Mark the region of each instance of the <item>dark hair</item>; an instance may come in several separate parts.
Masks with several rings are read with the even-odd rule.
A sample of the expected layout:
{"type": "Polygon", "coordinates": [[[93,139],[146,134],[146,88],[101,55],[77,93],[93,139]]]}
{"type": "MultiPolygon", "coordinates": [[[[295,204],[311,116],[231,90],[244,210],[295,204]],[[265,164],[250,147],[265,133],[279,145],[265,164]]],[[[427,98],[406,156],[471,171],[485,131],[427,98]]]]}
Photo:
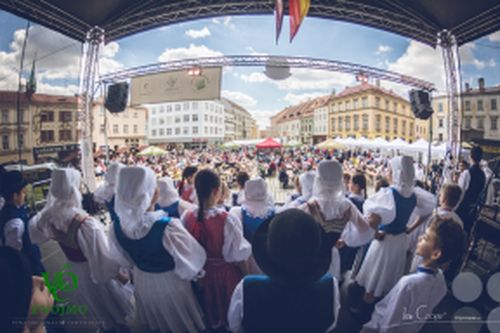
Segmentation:
{"type": "Polygon", "coordinates": [[[390,185],[387,179],[383,177],[381,177],[376,181],[375,186],[375,192],[378,192],[381,188],[388,187],[390,185]]]}
{"type": "Polygon", "coordinates": [[[441,256],[437,259],[437,263],[441,265],[461,259],[466,249],[466,239],[464,231],[460,225],[450,217],[441,217],[436,214],[431,221],[429,228],[434,231],[437,237],[437,245],[441,252],[441,256]]]}
{"type": "Polygon", "coordinates": [[[196,166],[188,166],[183,170],[182,175],[182,179],[179,185],[178,191],[179,195],[182,195],[182,193],[186,179],[196,174],[197,170],[198,170],[196,166]]]}
{"type": "Polygon", "coordinates": [[[366,187],[366,178],[364,175],[364,174],[358,172],[354,174],[351,180],[352,183],[358,185],[363,191],[365,200],[367,198],[366,187]]]}
{"type": "Polygon", "coordinates": [[[237,184],[242,188],[243,188],[245,184],[250,178],[247,172],[242,171],[237,174],[236,179],[237,184]]]}
{"type": "Polygon", "coordinates": [[[221,183],[220,178],[216,173],[209,169],[204,169],[196,174],[195,181],[195,187],[198,200],[199,207],[198,214],[198,221],[203,221],[204,213],[204,203],[210,196],[214,189],[218,189],[221,183]]]}
{"type": "Polygon", "coordinates": [[[475,146],[471,149],[470,154],[470,155],[473,161],[478,162],[480,162],[482,158],[483,154],[482,148],[479,146],[475,146]]]}
{"type": "Polygon", "coordinates": [[[451,207],[455,207],[458,203],[460,200],[462,194],[462,190],[459,185],[453,184],[445,184],[442,189],[442,193],[444,196],[447,206],[451,207]]]}
{"type": "Polygon", "coordinates": [[[344,172],[343,175],[343,180],[344,182],[348,181],[347,182],[351,181],[351,177],[352,178],[350,173],[344,172]]]}

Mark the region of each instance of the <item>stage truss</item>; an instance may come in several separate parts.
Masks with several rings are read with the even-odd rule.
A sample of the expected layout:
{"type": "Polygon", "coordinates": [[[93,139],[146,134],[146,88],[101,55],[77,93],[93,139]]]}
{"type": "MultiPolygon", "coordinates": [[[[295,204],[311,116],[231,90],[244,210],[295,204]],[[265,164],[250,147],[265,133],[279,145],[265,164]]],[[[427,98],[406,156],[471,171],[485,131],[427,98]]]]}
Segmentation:
{"type": "Polygon", "coordinates": [[[332,60],[302,57],[259,55],[231,55],[233,56],[210,57],[178,60],[174,61],[151,64],[119,71],[100,76],[100,81],[105,84],[127,80],[133,77],[169,71],[182,70],[186,70],[195,67],[205,68],[210,67],[261,67],[270,64],[275,67],[305,68],[310,69],[344,73],[348,74],[366,76],[370,78],[384,80],[406,85],[419,89],[430,91],[434,90],[433,83],[406,75],[378,68],[357,64],[332,60]]]}

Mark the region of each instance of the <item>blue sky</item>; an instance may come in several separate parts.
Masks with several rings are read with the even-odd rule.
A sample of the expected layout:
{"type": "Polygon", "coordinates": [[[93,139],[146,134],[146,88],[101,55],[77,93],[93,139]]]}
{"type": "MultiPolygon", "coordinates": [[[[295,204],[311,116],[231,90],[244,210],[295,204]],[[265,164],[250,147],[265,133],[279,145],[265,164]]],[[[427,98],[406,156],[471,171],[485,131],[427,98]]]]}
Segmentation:
{"type": "MultiPolygon", "coordinates": [[[[204,56],[247,54],[258,53],[276,55],[305,56],[345,61],[393,70],[433,82],[440,89],[444,89],[444,72],[442,66],[441,51],[388,32],[342,22],[312,18],[306,18],[295,40],[290,44],[288,40],[288,16],[284,21],[284,26],[279,44],[275,45],[274,16],[241,16],[199,20],[160,28],[139,34],[108,44],[103,51],[100,68],[103,72],[163,61],[204,56]]],[[[339,91],[347,86],[355,84],[355,79],[350,75],[302,69],[292,69],[292,77],[284,81],[271,81],[262,74],[264,69],[259,67],[240,67],[223,70],[222,94],[240,104],[253,113],[262,127],[268,124],[269,116],[289,105],[297,103],[311,97],[327,94],[333,89],[339,91]]],[[[35,56],[44,58],[37,61],[37,70],[39,91],[48,93],[69,94],[77,92],[81,45],[66,37],[35,25],[30,31],[26,61],[29,65],[35,56]]],[[[463,80],[476,87],[478,77],[484,77],[488,86],[500,84],[500,31],[489,36],[461,47],[463,80]]],[[[17,85],[16,69],[19,65],[19,57],[26,21],[0,10],[0,89],[14,89],[17,85]]],[[[408,87],[382,82],[385,86],[403,95],[407,94],[408,87]]]]}

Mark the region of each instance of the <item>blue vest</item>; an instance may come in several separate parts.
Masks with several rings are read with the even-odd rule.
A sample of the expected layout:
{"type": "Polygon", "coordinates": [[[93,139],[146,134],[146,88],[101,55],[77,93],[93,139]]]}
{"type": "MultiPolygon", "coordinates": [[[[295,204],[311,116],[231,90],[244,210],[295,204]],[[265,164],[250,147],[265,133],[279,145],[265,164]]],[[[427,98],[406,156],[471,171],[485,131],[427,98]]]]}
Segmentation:
{"type": "Polygon", "coordinates": [[[17,207],[10,203],[5,203],[5,205],[1,211],[0,216],[0,229],[2,242],[5,246],[5,236],[4,229],[8,221],[15,219],[22,219],[24,226],[24,231],[22,238],[23,246],[21,250],[27,257],[30,262],[32,270],[34,275],[41,275],[45,270],[41,261],[41,253],[39,247],[31,242],[29,235],[29,219],[28,212],[25,206],[17,207]]]}
{"type": "Polygon", "coordinates": [[[395,207],[396,213],[395,219],[390,224],[384,225],[379,226],[379,230],[386,232],[387,234],[398,235],[405,232],[407,224],[411,214],[416,206],[416,196],[414,192],[409,198],[403,197],[395,188],[391,188],[395,203],[395,207]]]}
{"type": "Polygon", "coordinates": [[[176,267],[173,259],[169,252],[164,248],[162,240],[165,228],[172,219],[165,217],[155,222],[147,234],[143,238],[135,240],[125,236],[122,230],[119,222],[114,224],[114,229],[117,240],[122,247],[129,255],[137,267],[141,270],[145,272],[157,273],[170,271],[176,267]]]}
{"type": "Polygon", "coordinates": [[[356,207],[362,214],[363,212],[363,205],[365,200],[358,197],[353,197],[349,196],[348,198],[356,207]]]}
{"type": "Polygon", "coordinates": [[[111,219],[112,222],[119,222],[119,218],[114,208],[115,196],[113,196],[111,200],[108,202],[106,202],[106,206],[109,212],[111,219]]]}
{"type": "Polygon", "coordinates": [[[180,201],[176,201],[176,202],[166,207],[162,207],[158,204],[156,204],[155,209],[158,210],[162,210],[167,213],[169,217],[178,218],[180,218],[179,209],[179,205],[180,201]]]}
{"type": "Polygon", "coordinates": [[[242,213],[242,217],[243,229],[244,237],[250,242],[251,242],[255,233],[258,228],[263,222],[269,218],[272,218],[275,214],[274,208],[267,216],[263,218],[250,216],[246,210],[247,209],[241,208],[242,213]]]}
{"type": "Polygon", "coordinates": [[[244,278],[243,287],[243,326],[245,333],[307,333],[324,333],[334,322],[333,304],[334,296],[334,279],[328,274],[320,280],[313,283],[299,286],[280,283],[267,276],[261,275],[248,276],[244,278]]]}

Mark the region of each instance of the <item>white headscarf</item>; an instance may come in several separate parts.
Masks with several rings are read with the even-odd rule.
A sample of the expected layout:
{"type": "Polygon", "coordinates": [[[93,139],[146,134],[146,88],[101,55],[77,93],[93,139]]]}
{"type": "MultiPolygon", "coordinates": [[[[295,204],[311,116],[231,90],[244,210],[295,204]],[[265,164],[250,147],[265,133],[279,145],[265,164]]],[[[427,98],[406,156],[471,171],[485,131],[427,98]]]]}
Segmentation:
{"type": "Polygon", "coordinates": [[[317,174],[313,171],[309,171],[304,173],[299,177],[299,181],[301,189],[301,198],[306,201],[310,199],[311,198],[313,194],[314,182],[316,175],[317,174]]]}
{"type": "Polygon", "coordinates": [[[127,235],[140,234],[150,227],[144,224],[146,220],[145,213],[151,204],[157,185],[155,174],[150,168],[142,167],[124,167],[119,173],[115,201],[115,210],[120,219],[120,224],[122,228],[127,235]]]}
{"type": "Polygon", "coordinates": [[[242,203],[242,207],[244,207],[251,216],[258,217],[266,217],[271,211],[274,206],[273,200],[271,195],[269,192],[267,184],[262,178],[258,177],[258,178],[251,179],[246,182],[244,188],[244,199],[242,203]]]}
{"type": "MultiPolygon", "coordinates": [[[[59,168],[52,171],[51,178],[51,183],[46,205],[40,213],[40,225],[49,224],[54,226],[61,231],[67,231],[67,225],[72,221],[77,213],[83,216],[88,215],[82,208],[81,202],[82,198],[80,190],[81,175],[77,170],[66,168],[59,168]]],[[[49,228],[42,228],[48,231],[49,228]]]]}
{"type": "Polygon", "coordinates": [[[158,203],[160,207],[167,207],[171,205],[180,199],[179,195],[175,188],[173,181],[170,177],[163,177],[158,180],[159,196],[158,203]]]}
{"type": "Polygon", "coordinates": [[[345,187],[343,179],[343,173],[342,166],[337,160],[324,160],[319,163],[317,174],[314,180],[313,196],[319,204],[322,211],[327,218],[342,216],[343,212],[342,210],[345,206],[344,201],[346,200],[345,195],[345,187]]]}
{"type": "Polygon", "coordinates": [[[119,172],[126,165],[116,162],[110,164],[107,172],[104,177],[105,183],[97,189],[94,194],[95,196],[105,202],[110,202],[115,194],[115,185],[116,185],[119,172]]]}
{"type": "Polygon", "coordinates": [[[412,157],[408,156],[398,156],[391,159],[392,179],[394,188],[404,197],[409,197],[413,193],[413,189],[415,184],[415,170],[413,166],[413,161],[412,157]]]}

